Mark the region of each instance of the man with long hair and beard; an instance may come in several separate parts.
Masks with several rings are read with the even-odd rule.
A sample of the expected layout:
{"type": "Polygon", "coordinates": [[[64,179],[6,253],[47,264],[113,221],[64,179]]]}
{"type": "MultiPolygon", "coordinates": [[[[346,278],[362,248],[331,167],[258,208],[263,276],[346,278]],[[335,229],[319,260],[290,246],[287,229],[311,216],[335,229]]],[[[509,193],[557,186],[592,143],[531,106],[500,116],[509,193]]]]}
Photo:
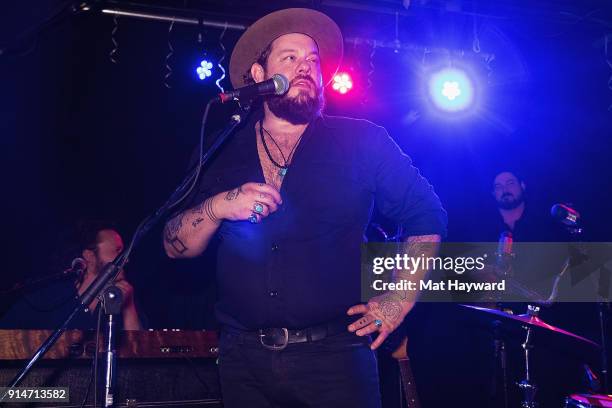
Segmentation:
{"type": "MultiPolygon", "coordinates": [[[[252,24],[237,42],[230,59],[230,78],[235,89],[280,74],[286,77],[291,85],[285,95],[266,98],[261,109],[251,115],[204,170],[200,182],[186,205],[169,219],[164,230],[164,249],[171,258],[198,257],[215,237],[219,238],[216,275],[219,295],[215,314],[221,325],[219,369],[224,407],[381,407],[376,361],[374,351],[401,323],[414,304],[414,294],[385,292],[361,304],[360,269],[360,246],[374,205],[385,216],[402,225],[405,236],[404,252],[432,257],[446,228],[446,214],[434,190],[382,128],[368,121],[323,115],[323,88],[337,70],[342,57],[343,41],[339,27],[326,15],[311,9],[285,9],[267,15],[252,24]]],[[[398,273],[397,279],[420,279],[427,271],[418,270],[410,278],[398,273]]]]}
{"type": "Polygon", "coordinates": [[[537,202],[531,195],[532,200],[527,201],[527,184],[521,175],[515,170],[504,170],[497,173],[494,178],[491,193],[497,206],[498,220],[491,224],[486,236],[479,237],[480,241],[496,240],[503,231],[511,232],[515,241],[521,242],[558,241],[564,241],[569,238],[552,222],[550,215],[550,207],[537,202]]]}
{"type": "Polygon", "coordinates": [[[509,171],[504,171],[497,174],[493,182],[493,195],[496,201],[498,209],[503,221],[510,230],[514,230],[515,224],[522,216],[525,210],[525,191],[526,187],[524,181],[522,181],[513,173],[509,171]]]}
{"type": "MultiPolygon", "coordinates": [[[[24,289],[20,296],[6,313],[0,317],[0,328],[11,329],[57,329],[77,305],[77,297],[82,295],[95,280],[106,264],[113,261],[123,248],[123,240],[113,223],[102,220],[86,219],[78,222],[57,251],[50,263],[57,263],[56,269],[74,267],[75,261],[81,261],[84,269],[78,274],[64,272],[64,274],[24,289]]],[[[126,278],[126,271],[122,269],[113,284],[120,289],[123,295],[120,319],[120,328],[127,330],[142,330],[142,325],[135,298],[134,288],[126,278]]],[[[89,311],[80,313],[71,321],[70,328],[87,329],[95,329],[100,305],[97,298],[89,306],[89,311]]]]}

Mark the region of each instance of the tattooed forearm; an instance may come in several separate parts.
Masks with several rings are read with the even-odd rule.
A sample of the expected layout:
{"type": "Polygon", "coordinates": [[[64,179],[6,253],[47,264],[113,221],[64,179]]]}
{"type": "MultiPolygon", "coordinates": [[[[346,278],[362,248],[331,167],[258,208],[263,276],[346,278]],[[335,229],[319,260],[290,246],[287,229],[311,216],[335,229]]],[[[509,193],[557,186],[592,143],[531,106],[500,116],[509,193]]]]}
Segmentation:
{"type": "Polygon", "coordinates": [[[223,207],[217,208],[217,201],[222,200],[226,193],[220,193],[202,201],[195,206],[176,215],[166,223],[163,233],[163,238],[164,248],[168,256],[172,258],[181,258],[194,257],[200,255],[207,247],[210,241],[220,226],[222,220],[226,217],[222,211],[223,207]]]}
{"type": "MultiPolygon", "coordinates": [[[[409,257],[434,257],[437,255],[441,238],[439,235],[423,235],[419,236],[411,236],[400,245],[400,252],[405,254],[409,257]]],[[[425,278],[428,271],[425,266],[419,270],[395,270],[393,275],[394,281],[398,282],[404,280],[417,282],[425,278]]],[[[403,301],[414,301],[417,293],[413,291],[395,291],[394,298],[403,301]]]]}
{"type": "Polygon", "coordinates": [[[204,201],[199,204],[191,209],[191,212],[195,214],[202,214],[204,211],[205,201],[204,201]]]}
{"type": "Polygon", "coordinates": [[[196,227],[206,219],[198,215],[205,213],[208,218],[215,223],[219,222],[219,218],[216,215],[213,209],[213,197],[210,197],[195,207],[190,210],[190,213],[196,215],[196,216],[191,222],[192,227],[195,228],[196,227]]]}
{"type": "Polygon", "coordinates": [[[177,237],[175,237],[167,241],[174,249],[177,253],[181,254],[185,253],[188,249],[184,243],[177,237]]]}
{"type": "Polygon", "coordinates": [[[176,237],[181,228],[182,228],[183,224],[184,213],[181,213],[176,216],[168,221],[165,226],[164,231],[164,236],[166,240],[169,244],[171,240],[176,237]]]}
{"type": "Polygon", "coordinates": [[[404,244],[404,250],[409,256],[413,257],[417,257],[422,255],[426,255],[436,256],[441,238],[439,235],[422,235],[420,236],[414,236],[408,237],[404,244]]]}
{"type": "MultiPolygon", "coordinates": [[[[218,222],[219,220],[214,211],[213,206],[213,198],[215,197],[210,197],[191,209],[188,213],[196,215],[206,214],[211,221],[218,222]]],[[[191,223],[194,227],[203,221],[205,218],[198,217],[191,223]]]]}
{"type": "Polygon", "coordinates": [[[165,240],[177,253],[182,254],[188,250],[187,246],[180,240],[177,235],[183,225],[183,221],[184,215],[185,214],[181,213],[168,221],[164,229],[164,236],[165,240]]]}
{"type": "MultiPolygon", "coordinates": [[[[437,255],[441,238],[439,235],[424,235],[420,236],[412,236],[407,238],[400,246],[401,253],[405,254],[409,257],[414,258],[425,256],[426,257],[433,257],[437,255]]],[[[420,271],[409,271],[408,274],[417,275],[423,275],[428,270],[423,269],[420,271]]],[[[396,276],[398,273],[401,275],[407,275],[404,273],[400,273],[396,271],[396,276]]]]}
{"type": "Polygon", "coordinates": [[[213,197],[210,198],[204,201],[203,206],[204,204],[204,209],[206,213],[210,220],[214,222],[218,222],[220,220],[219,219],[216,215],[213,208],[213,197]]]}

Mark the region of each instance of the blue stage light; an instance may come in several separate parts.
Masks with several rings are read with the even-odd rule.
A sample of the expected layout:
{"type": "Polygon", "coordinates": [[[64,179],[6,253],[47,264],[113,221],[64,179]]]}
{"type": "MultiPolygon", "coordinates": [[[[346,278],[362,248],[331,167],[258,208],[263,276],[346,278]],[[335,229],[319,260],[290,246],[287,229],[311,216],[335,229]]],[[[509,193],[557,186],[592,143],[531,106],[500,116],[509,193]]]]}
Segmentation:
{"type": "Polygon", "coordinates": [[[441,110],[451,112],[457,112],[466,110],[471,106],[474,98],[474,91],[472,83],[468,76],[465,72],[455,69],[445,69],[435,73],[430,77],[429,84],[429,94],[435,106],[441,110]]]}
{"type": "Polygon", "coordinates": [[[212,62],[206,60],[202,60],[196,70],[196,72],[200,80],[204,80],[211,76],[212,74],[213,65],[212,62]]]}

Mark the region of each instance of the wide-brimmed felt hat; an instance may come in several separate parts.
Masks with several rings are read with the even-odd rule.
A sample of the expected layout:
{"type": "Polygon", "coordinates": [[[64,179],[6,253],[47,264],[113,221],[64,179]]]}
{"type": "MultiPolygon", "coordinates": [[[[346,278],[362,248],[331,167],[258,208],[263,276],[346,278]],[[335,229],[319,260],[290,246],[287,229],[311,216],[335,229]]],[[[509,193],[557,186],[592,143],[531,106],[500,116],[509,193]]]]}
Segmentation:
{"type": "Polygon", "coordinates": [[[293,33],[300,33],[310,36],[317,44],[320,58],[324,84],[329,82],[339,67],[343,53],[343,41],[341,31],[335,22],[328,16],[318,11],[305,8],[288,8],[271,13],[261,18],[251,25],[239,39],[231,55],[229,71],[232,86],[236,88],[246,85],[245,79],[247,73],[269,44],[282,35],[293,33]]]}

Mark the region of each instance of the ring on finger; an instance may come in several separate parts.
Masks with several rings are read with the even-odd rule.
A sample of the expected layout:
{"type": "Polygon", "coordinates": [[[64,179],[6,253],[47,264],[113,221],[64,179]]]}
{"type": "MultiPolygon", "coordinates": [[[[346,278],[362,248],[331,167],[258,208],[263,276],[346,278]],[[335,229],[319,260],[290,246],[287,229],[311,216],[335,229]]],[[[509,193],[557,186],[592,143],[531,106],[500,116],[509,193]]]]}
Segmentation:
{"type": "Polygon", "coordinates": [[[258,214],[263,212],[264,210],[264,206],[262,203],[256,202],[254,204],[253,211],[258,214]]]}
{"type": "Polygon", "coordinates": [[[377,328],[378,328],[382,327],[383,323],[381,319],[377,319],[372,323],[374,323],[377,328]]]}
{"type": "Polygon", "coordinates": [[[249,216],[248,221],[253,224],[254,224],[258,222],[257,214],[255,213],[253,213],[249,216]]]}

